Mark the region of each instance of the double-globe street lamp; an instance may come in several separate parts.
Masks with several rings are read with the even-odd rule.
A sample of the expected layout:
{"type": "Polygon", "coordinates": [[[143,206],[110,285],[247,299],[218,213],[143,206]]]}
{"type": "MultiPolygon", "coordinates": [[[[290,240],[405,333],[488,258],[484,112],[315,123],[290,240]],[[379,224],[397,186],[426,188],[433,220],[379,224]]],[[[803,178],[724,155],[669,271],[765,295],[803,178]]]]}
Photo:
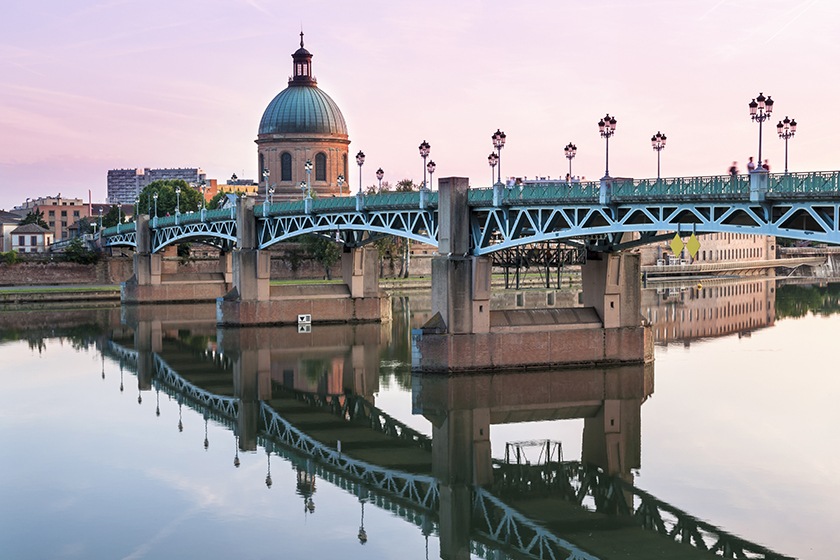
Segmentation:
{"type": "Polygon", "coordinates": [[[661,179],[660,178],[660,155],[661,151],[665,148],[667,139],[665,135],[658,131],[656,134],[651,137],[651,142],[652,148],[657,154],[657,180],[661,179]]]}
{"type": "Polygon", "coordinates": [[[384,177],[384,172],[382,168],[378,168],[375,174],[378,181],[378,192],[381,193],[382,178],[384,177]]]}
{"type": "Polygon", "coordinates": [[[307,187],[306,198],[312,198],[311,183],[311,172],[313,168],[313,164],[312,164],[311,160],[307,160],[304,165],[306,174],[306,185],[307,187]]]}
{"type": "Polygon", "coordinates": [[[785,164],[784,173],[788,174],[788,140],[794,137],[796,130],[797,124],[795,120],[789,119],[786,115],[785,119],[777,124],[777,130],[779,137],[785,141],[785,164]]]}
{"type": "Polygon", "coordinates": [[[359,193],[361,196],[362,190],[362,167],[364,163],[365,159],[365,154],[360,150],[356,156],[356,161],[359,167],[359,193]]]}
{"type": "Polygon", "coordinates": [[[153,196],[154,202],[154,220],[153,224],[156,228],[157,222],[157,218],[158,218],[157,214],[157,210],[158,192],[154,192],[153,196]]]}
{"type": "Polygon", "coordinates": [[[498,179],[501,183],[501,149],[505,146],[506,137],[505,133],[499,129],[490,137],[497,152],[498,174],[498,179]]]}
{"type": "Polygon", "coordinates": [[[760,91],[760,94],[749,103],[750,114],[751,120],[759,123],[758,159],[756,164],[760,170],[762,163],[762,128],[763,122],[769,118],[772,113],[774,102],[769,95],[766,99],[760,91]]]}
{"type": "Polygon", "coordinates": [[[180,198],[181,190],[180,186],[176,186],[175,190],[176,198],[176,217],[180,215],[180,198]]]}
{"type": "Polygon", "coordinates": [[[339,188],[339,195],[340,197],[343,193],[342,192],[342,188],[345,181],[345,178],[343,174],[339,174],[337,178],[337,184],[339,188]]]}
{"type": "Polygon", "coordinates": [[[605,174],[605,178],[609,178],[609,138],[614,135],[617,121],[607,113],[598,123],[600,136],[606,140],[606,155],[605,174]]]}
{"type": "Polygon", "coordinates": [[[429,155],[430,151],[430,146],[424,139],[419,146],[419,153],[423,160],[423,183],[421,187],[422,191],[423,190],[427,189],[426,182],[426,160],[429,155]]]}
{"type": "Polygon", "coordinates": [[[564,153],[569,162],[569,166],[568,179],[570,182],[572,179],[572,161],[576,155],[577,147],[571,142],[564,147],[564,153]]]}
{"type": "Polygon", "coordinates": [[[433,185],[433,173],[435,172],[436,166],[435,161],[431,160],[427,163],[426,168],[427,172],[428,170],[429,176],[429,183],[433,185]]]}
{"type": "Polygon", "coordinates": [[[496,177],[495,172],[495,168],[499,160],[498,155],[493,151],[488,157],[488,163],[491,169],[491,185],[495,184],[496,177]]]}

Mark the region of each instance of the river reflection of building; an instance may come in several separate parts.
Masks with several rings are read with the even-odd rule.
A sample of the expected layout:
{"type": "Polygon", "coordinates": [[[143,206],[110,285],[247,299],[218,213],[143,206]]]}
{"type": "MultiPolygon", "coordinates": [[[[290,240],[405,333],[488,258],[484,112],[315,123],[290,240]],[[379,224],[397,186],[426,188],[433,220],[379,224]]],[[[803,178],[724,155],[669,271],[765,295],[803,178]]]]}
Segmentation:
{"type": "Polygon", "coordinates": [[[665,345],[675,342],[681,342],[687,345],[694,340],[733,334],[748,335],[752,330],[772,326],[775,320],[775,302],[776,282],[774,277],[747,278],[723,278],[704,279],[695,283],[663,283],[659,286],[642,289],[642,313],[652,325],[656,344],[665,345]]]}

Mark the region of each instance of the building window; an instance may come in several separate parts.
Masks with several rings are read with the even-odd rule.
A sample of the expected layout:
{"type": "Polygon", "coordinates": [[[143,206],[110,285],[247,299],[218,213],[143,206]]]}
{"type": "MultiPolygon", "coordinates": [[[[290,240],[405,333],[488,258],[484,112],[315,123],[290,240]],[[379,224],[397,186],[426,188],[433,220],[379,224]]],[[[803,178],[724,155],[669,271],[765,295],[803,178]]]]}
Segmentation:
{"type": "Polygon", "coordinates": [[[327,171],[326,173],[327,159],[325,153],[318,153],[315,157],[315,181],[327,181],[327,171]]]}
{"type": "Polygon", "coordinates": [[[27,245],[26,244],[25,241],[25,236],[20,235],[18,239],[18,245],[23,246],[27,245]]]}
{"type": "Polygon", "coordinates": [[[281,181],[292,181],[292,158],[291,153],[285,152],[281,154],[281,181]]]}
{"type": "Polygon", "coordinates": [[[30,243],[33,247],[34,246],[38,245],[38,240],[37,236],[33,236],[35,235],[31,236],[30,237],[30,243]]]}
{"type": "Polygon", "coordinates": [[[68,216],[67,215],[67,211],[66,210],[62,210],[61,212],[61,216],[64,217],[68,216]]]}
{"type": "Polygon", "coordinates": [[[54,217],[55,215],[55,211],[53,210],[49,210],[49,215],[50,217],[54,217]]]}
{"type": "Polygon", "coordinates": [[[73,212],[73,216],[77,218],[80,217],[80,211],[76,210],[74,211],[73,212]]]}

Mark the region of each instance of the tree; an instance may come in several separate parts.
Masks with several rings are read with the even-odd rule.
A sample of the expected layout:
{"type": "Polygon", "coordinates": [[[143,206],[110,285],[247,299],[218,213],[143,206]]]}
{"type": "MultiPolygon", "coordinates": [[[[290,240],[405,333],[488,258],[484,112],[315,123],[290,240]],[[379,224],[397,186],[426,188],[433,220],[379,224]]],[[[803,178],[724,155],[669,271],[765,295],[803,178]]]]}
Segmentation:
{"type": "Polygon", "coordinates": [[[158,216],[174,215],[178,206],[182,214],[191,211],[198,211],[201,207],[202,193],[182,179],[170,179],[168,180],[156,180],[145,187],[140,193],[138,207],[138,213],[147,213],[151,216],[155,216],[155,206],[154,193],[159,194],[156,204],[158,216]],[[174,192],[180,186],[180,197],[174,192]],[[176,204],[180,198],[180,205],[176,204]]]}
{"type": "Polygon", "coordinates": [[[121,211],[117,205],[112,205],[109,209],[107,213],[103,214],[102,219],[102,227],[107,228],[116,226],[117,224],[123,216],[121,215],[121,211]]]}
{"type": "MultiPolygon", "coordinates": [[[[410,260],[410,240],[406,238],[399,239],[403,257],[402,259],[401,270],[399,276],[406,278],[409,276],[410,260]]],[[[418,188],[411,179],[403,179],[398,182],[396,188],[396,192],[409,192],[418,190],[418,188]]]]}
{"type": "Polygon", "coordinates": [[[67,261],[82,264],[92,264],[98,261],[99,254],[87,248],[79,237],[71,239],[64,252],[64,259],[67,261]]]}
{"type": "Polygon", "coordinates": [[[36,224],[45,229],[49,229],[48,224],[44,220],[44,215],[42,211],[35,210],[33,211],[29,211],[27,215],[21,220],[19,225],[24,225],[32,223],[36,224]]]}
{"type": "Polygon", "coordinates": [[[207,206],[208,209],[218,209],[222,203],[222,201],[226,198],[228,194],[235,194],[238,200],[241,195],[243,194],[238,190],[233,193],[225,192],[217,192],[217,194],[212,197],[210,201],[208,201],[207,206]]]}
{"type": "Polygon", "coordinates": [[[331,268],[341,257],[341,249],[338,243],[320,236],[310,235],[306,235],[301,239],[302,244],[313,259],[324,267],[326,278],[331,280],[331,268]]]}

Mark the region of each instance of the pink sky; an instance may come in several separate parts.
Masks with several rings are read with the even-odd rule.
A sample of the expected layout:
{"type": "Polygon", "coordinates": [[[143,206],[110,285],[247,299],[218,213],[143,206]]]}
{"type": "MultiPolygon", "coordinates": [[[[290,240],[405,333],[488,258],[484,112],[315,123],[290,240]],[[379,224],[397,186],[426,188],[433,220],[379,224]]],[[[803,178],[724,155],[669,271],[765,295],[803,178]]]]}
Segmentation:
{"type": "MultiPolygon", "coordinates": [[[[758,125],[749,120],[747,104],[761,91],[776,101],[773,118],[765,123],[763,153],[776,171],[783,171],[784,143],[776,136],[775,123],[789,114],[800,126],[789,147],[792,172],[840,169],[840,132],[831,103],[840,98],[840,3],[835,0],[527,1],[438,1],[276,2],[257,0],[141,0],[84,1],[34,0],[5,5],[0,20],[0,208],[8,209],[29,197],[58,194],[104,200],[107,169],[143,167],[202,167],[210,178],[257,177],[255,139],[263,109],[286,85],[302,24],[319,86],[339,104],[349,125],[351,155],[365,151],[364,185],[375,184],[374,170],[383,167],[386,181],[423,178],[418,143],[427,140],[438,169],[434,177],[467,176],[473,186],[489,185],[490,134],[499,127],[508,135],[501,162],[503,175],[559,177],[568,171],[562,149],[570,140],[579,147],[572,172],[594,180],[604,174],[604,144],[595,124],[607,111],[618,118],[616,134],[610,141],[610,169],[612,176],[655,177],[657,160],[648,139],[659,130],[669,138],[662,156],[662,176],[724,174],[734,159],[742,165],[757,152],[758,125]]],[[[355,188],[359,181],[355,165],[348,180],[355,188]]]]}

